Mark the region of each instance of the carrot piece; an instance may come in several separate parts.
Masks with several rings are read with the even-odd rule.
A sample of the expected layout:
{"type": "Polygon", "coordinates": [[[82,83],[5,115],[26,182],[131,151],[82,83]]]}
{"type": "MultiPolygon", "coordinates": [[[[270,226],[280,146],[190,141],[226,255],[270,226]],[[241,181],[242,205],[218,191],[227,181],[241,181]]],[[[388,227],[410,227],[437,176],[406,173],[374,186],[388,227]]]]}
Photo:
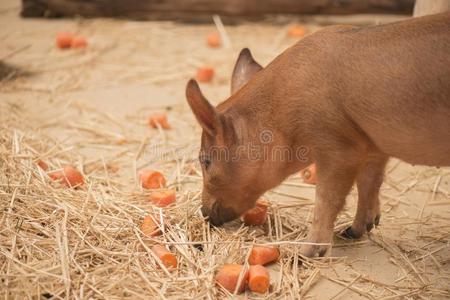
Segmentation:
{"type": "Polygon", "coordinates": [[[38,159],[37,164],[42,170],[47,171],[48,169],[48,164],[41,160],[39,160],[38,159]]]}
{"type": "Polygon", "coordinates": [[[218,32],[211,32],[207,37],[207,43],[209,47],[215,48],[220,47],[221,43],[221,41],[220,36],[218,32]]]}
{"type": "Polygon", "coordinates": [[[82,185],[84,183],[84,179],[81,173],[73,167],[69,165],[67,165],[63,167],[64,179],[63,184],[64,184],[69,187],[74,187],[82,185]]]}
{"type": "Polygon", "coordinates": [[[198,68],[196,77],[199,82],[210,82],[214,76],[214,69],[210,67],[205,66],[205,67],[198,68]]]}
{"type": "Polygon", "coordinates": [[[57,34],[56,40],[56,44],[58,48],[62,49],[66,49],[71,47],[71,45],[73,38],[74,37],[72,33],[68,32],[61,32],[57,34]]]}
{"type": "Polygon", "coordinates": [[[255,207],[251,209],[244,213],[243,218],[244,223],[247,225],[261,225],[265,223],[267,219],[267,212],[269,203],[268,201],[263,199],[258,199],[256,203],[255,207]]]}
{"type": "Polygon", "coordinates": [[[58,171],[50,173],[49,177],[56,181],[59,181],[64,185],[68,187],[78,187],[84,184],[84,179],[82,174],[77,170],[73,167],[69,165],[65,165],[67,166],[64,166],[62,171],[58,171]]]}
{"type": "Polygon", "coordinates": [[[176,268],[177,266],[177,260],[176,256],[172,253],[163,245],[155,244],[151,249],[154,254],[158,257],[167,268],[176,268]]]}
{"type": "Polygon", "coordinates": [[[300,171],[300,175],[303,180],[303,182],[310,184],[316,184],[317,182],[316,170],[316,166],[314,163],[300,171]]]}
{"type": "Polygon", "coordinates": [[[276,247],[264,246],[254,246],[251,251],[248,261],[250,265],[265,265],[269,263],[273,262],[277,260],[280,254],[278,249],[276,247]]]}
{"type": "Polygon", "coordinates": [[[149,119],[149,126],[153,128],[158,128],[158,124],[161,128],[166,129],[170,129],[171,127],[168,122],[167,115],[164,113],[155,113],[151,115],[149,119]]]}
{"type": "Polygon", "coordinates": [[[141,227],[141,231],[142,231],[144,235],[148,236],[153,237],[161,235],[161,231],[159,221],[151,216],[149,215],[147,215],[144,219],[142,224],[141,227]]]}
{"type": "Polygon", "coordinates": [[[303,26],[301,25],[292,25],[288,30],[288,35],[291,37],[302,37],[307,33],[307,29],[303,26]]]}
{"type": "Polygon", "coordinates": [[[163,187],[166,185],[166,181],[162,173],[159,172],[154,170],[148,169],[143,169],[140,173],[140,181],[143,188],[148,189],[155,189],[163,187]]]}
{"type": "Polygon", "coordinates": [[[248,285],[250,290],[254,292],[261,293],[265,293],[268,291],[270,284],[270,275],[268,271],[264,266],[260,265],[252,265],[249,269],[249,278],[248,285]]]}
{"type": "Polygon", "coordinates": [[[176,198],[176,192],[173,190],[164,190],[162,191],[156,191],[150,194],[150,201],[155,205],[159,207],[165,207],[175,202],[176,198]]]}
{"type": "MultiPolygon", "coordinates": [[[[235,264],[224,264],[219,270],[215,278],[217,283],[224,288],[230,292],[233,293],[238,283],[239,277],[243,269],[243,265],[235,264]]],[[[240,293],[244,291],[248,278],[248,270],[244,273],[237,292],[240,293]]]]}
{"type": "Polygon", "coordinates": [[[87,41],[85,37],[81,36],[77,36],[73,38],[70,45],[71,48],[83,48],[87,47],[87,41]]]}

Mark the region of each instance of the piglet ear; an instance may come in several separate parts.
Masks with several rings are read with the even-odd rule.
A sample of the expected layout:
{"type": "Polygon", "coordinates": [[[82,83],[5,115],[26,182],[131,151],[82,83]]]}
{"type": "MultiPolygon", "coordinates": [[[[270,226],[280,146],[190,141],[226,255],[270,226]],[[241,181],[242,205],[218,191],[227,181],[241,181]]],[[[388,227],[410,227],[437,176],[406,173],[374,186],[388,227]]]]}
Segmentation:
{"type": "Polygon", "coordinates": [[[220,128],[220,123],[219,116],[216,110],[208,101],[203,95],[201,91],[197,82],[192,78],[188,83],[186,89],[186,95],[188,103],[196,118],[200,125],[209,135],[213,136],[217,134],[220,128]]]}
{"type": "Polygon", "coordinates": [[[251,51],[247,48],[241,49],[241,51],[235,65],[232,76],[231,85],[231,94],[233,94],[237,91],[243,86],[259,71],[263,69],[261,65],[256,62],[252,56],[251,51]]]}

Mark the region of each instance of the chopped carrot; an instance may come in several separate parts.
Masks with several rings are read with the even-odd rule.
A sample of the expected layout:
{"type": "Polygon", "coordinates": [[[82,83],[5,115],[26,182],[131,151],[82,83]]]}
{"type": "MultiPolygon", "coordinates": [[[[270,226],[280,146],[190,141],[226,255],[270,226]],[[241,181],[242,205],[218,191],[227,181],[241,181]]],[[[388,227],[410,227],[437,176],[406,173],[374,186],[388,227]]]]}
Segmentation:
{"type": "Polygon", "coordinates": [[[300,175],[303,180],[303,182],[310,184],[316,184],[317,182],[316,170],[316,166],[314,163],[300,171],[300,175]]]}
{"type": "Polygon", "coordinates": [[[204,66],[206,67],[202,67],[198,68],[196,77],[199,82],[210,82],[214,76],[214,69],[210,67],[204,66]]]}
{"type": "Polygon", "coordinates": [[[265,265],[269,263],[273,262],[277,260],[280,254],[278,249],[276,247],[266,246],[254,246],[251,251],[248,261],[250,265],[265,265]]]}
{"type": "Polygon", "coordinates": [[[77,36],[73,38],[70,45],[71,48],[83,48],[87,47],[87,41],[85,37],[81,36],[77,36]]]}
{"type": "Polygon", "coordinates": [[[84,184],[84,179],[82,174],[77,170],[73,167],[69,165],[65,165],[67,166],[64,166],[62,171],[51,172],[49,175],[53,180],[58,181],[59,181],[64,185],[68,187],[78,187],[84,184]]]}
{"type": "Polygon", "coordinates": [[[300,25],[292,25],[288,30],[288,35],[292,37],[302,37],[307,33],[307,29],[304,26],[300,25]]]}
{"type": "Polygon", "coordinates": [[[172,253],[163,245],[155,244],[151,249],[154,254],[158,257],[167,268],[176,268],[177,266],[177,260],[176,256],[172,253]]]}
{"type": "Polygon", "coordinates": [[[261,225],[265,223],[267,219],[268,201],[263,199],[258,199],[256,203],[255,207],[251,209],[244,213],[243,218],[244,223],[247,225],[261,225]]]}
{"type": "Polygon", "coordinates": [[[68,32],[61,32],[57,34],[56,40],[56,44],[58,48],[62,49],[66,49],[71,47],[71,44],[74,37],[72,33],[68,32]]]}
{"type": "Polygon", "coordinates": [[[160,188],[165,186],[166,182],[165,178],[164,178],[163,174],[157,171],[149,169],[143,169],[140,173],[140,181],[143,188],[148,189],[155,189],[160,188]]]}
{"type": "Polygon", "coordinates": [[[73,167],[69,165],[67,165],[63,167],[64,179],[63,183],[67,186],[70,187],[74,187],[82,185],[84,183],[84,179],[81,173],[73,167]]]}
{"type": "Polygon", "coordinates": [[[156,191],[150,194],[150,201],[155,205],[159,207],[165,207],[175,202],[176,198],[176,192],[173,190],[164,190],[162,191],[156,191]]]}
{"type": "Polygon", "coordinates": [[[250,290],[254,292],[260,293],[264,293],[268,291],[270,284],[270,275],[268,271],[264,266],[260,265],[252,265],[249,269],[249,278],[248,285],[250,290]]]}
{"type": "Polygon", "coordinates": [[[39,160],[38,159],[37,164],[42,170],[47,171],[48,169],[48,164],[41,160],[39,160]]]}
{"type": "Polygon", "coordinates": [[[151,215],[147,215],[144,219],[141,228],[142,233],[147,236],[153,237],[161,235],[161,231],[159,221],[158,221],[153,217],[151,215]]]}
{"type": "Polygon", "coordinates": [[[149,119],[149,126],[153,128],[158,128],[158,126],[159,126],[164,129],[169,129],[171,128],[168,122],[167,115],[164,113],[155,113],[151,115],[149,119]]]}
{"type": "MultiPolygon", "coordinates": [[[[235,264],[224,264],[219,270],[215,278],[217,283],[230,292],[233,293],[236,288],[238,281],[240,275],[243,270],[243,265],[235,264]]],[[[248,270],[243,275],[237,292],[240,293],[244,291],[248,278],[248,270]]]]}
{"type": "Polygon", "coordinates": [[[221,41],[220,36],[218,32],[211,32],[207,37],[207,42],[208,46],[215,48],[219,47],[221,45],[221,41]]]}

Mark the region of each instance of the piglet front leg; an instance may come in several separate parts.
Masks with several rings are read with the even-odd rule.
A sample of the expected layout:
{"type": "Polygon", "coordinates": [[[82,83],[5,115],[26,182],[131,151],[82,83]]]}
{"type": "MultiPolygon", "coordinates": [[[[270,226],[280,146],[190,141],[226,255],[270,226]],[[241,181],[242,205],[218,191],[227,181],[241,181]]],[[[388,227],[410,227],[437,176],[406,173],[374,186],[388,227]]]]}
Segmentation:
{"type": "MultiPolygon", "coordinates": [[[[324,256],[330,252],[335,219],[345,203],[345,199],[351,188],[355,180],[358,169],[358,163],[355,161],[345,161],[340,158],[336,159],[329,157],[324,157],[316,159],[317,171],[317,179],[316,196],[312,226],[309,232],[307,242],[326,245],[303,244],[300,249],[300,253],[307,257],[314,257],[315,255],[324,256]]],[[[347,154],[343,154],[339,157],[352,157],[347,154]]]]}

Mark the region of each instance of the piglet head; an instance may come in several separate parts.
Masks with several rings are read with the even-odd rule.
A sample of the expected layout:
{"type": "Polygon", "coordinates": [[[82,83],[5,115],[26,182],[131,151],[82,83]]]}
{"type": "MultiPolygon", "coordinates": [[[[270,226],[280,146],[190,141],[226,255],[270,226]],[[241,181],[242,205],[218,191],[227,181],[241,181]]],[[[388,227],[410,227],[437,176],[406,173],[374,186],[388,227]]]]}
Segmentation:
{"type": "MultiPolygon", "coordinates": [[[[263,160],[251,158],[246,147],[251,139],[251,124],[246,124],[238,112],[219,106],[215,107],[203,96],[196,81],[191,79],[187,84],[186,93],[187,100],[198,122],[202,128],[201,147],[199,157],[203,175],[202,212],[213,225],[217,226],[236,218],[255,205],[256,200],[265,192],[266,188],[261,182],[263,160]],[[242,135],[245,130],[245,137],[242,135]]],[[[254,61],[248,49],[242,50],[236,63],[232,78],[231,90],[233,94],[243,86],[257,72],[263,68],[254,61]]]]}

